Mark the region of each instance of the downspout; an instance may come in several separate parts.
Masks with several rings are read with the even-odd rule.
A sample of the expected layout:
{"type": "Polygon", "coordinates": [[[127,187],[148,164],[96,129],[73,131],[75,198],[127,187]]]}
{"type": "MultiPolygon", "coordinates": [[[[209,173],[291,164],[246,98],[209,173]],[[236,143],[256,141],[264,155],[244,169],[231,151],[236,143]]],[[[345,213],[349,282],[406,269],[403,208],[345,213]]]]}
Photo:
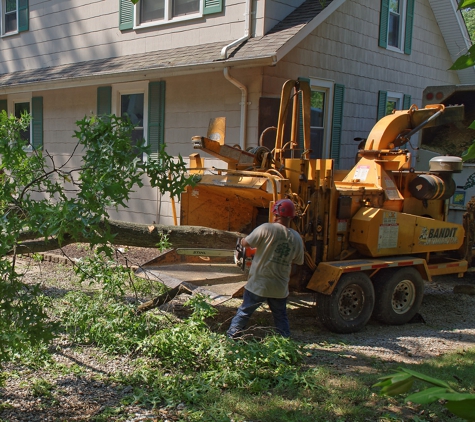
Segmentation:
{"type": "MultiPolygon", "coordinates": [[[[241,90],[241,103],[240,101],[241,109],[240,132],[240,148],[245,151],[247,142],[246,136],[247,120],[248,98],[248,92],[247,87],[229,74],[229,67],[224,67],[224,77],[241,90]]],[[[223,47],[221,51],[221,59],[226,61],[228,54],[228,50],[233,47],[249,39],[251,35],[251,16],[252,0],[246,0],[245,19],[245,29],[244,36],[223,47]]]]}
{"type": "Polygon", "coordinates": [[[240,131],[240,140],[239,144],[241,149],[245,151],[247,142],[246,136],[247,120],[248,98],[248,92],[247,87],[229,74],[229,68],[225,66],[224,71],[224,75],[226,79],[241,90],[241,103],[240,101],[241,108],[240,131]]]}
{"type": "Polygon", "coordinates": [[[245,21],[245,29],[244,36],[236,40],[222,48],[221,53],[221,59],[226,60],[227,58],[228,50],[233,47],[249,39],[251,32],[251,10],[252,0],[246,0],[245,21]]]}

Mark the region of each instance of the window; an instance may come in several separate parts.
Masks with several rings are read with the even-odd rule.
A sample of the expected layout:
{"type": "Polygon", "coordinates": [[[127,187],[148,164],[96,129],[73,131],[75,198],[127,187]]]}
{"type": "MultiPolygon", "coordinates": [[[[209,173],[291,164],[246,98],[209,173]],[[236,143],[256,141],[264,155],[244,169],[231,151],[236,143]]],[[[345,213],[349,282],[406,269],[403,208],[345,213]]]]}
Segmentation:
{"type": "Polygon", "coordinates": [[[396,51],[404,52],[406,54],[410,54],[412,49],[412,33],[414,14],[414,6],[415,0],[381,0],[379,46],[381,47],[396,51]]]}
{"type": "Polygon", "coordinates": [[[2,21],[1,25],[2,31],[2,35],[9,35],[28,30],[28,23],[29,13],[28,0],[1,0],[2,21]]]}
{"type": "Polygon", "coordinates": [[[384,116],[392,114],[396,110],[405,110],[410,108],[411,102],[411,96],[402,93],[383,91],[379,91],[378,107],[378,111],[377,120],[379,120],[384,116]]]}
{"type": "Polygon", "coordinates": [[[167,21],[182,16],[199,13],[200,9],[200,0],[140,0],[140,23],[145,23],[157,21],[167,21]]]}
{"type": "MultiPolygon", "coordinates": [[[[142,140],[145,139],[144,132],[144,93],[133,93],[129,94],[124,94],[120,95],[120,117],[128,117],[134,126],[131,142],[134,147],[142,140]]],[[[137,153],[133,154],[137,156],[137,153]]]]}
{"type": "Polygon", "coordinates": [[[8,112],[8,114],[14,114],[16,118],[20,118],[23,114],[27,113],[31,115],[30,125],[20,134],[21,138],[26,142],[28,150],[39,149],[43,146],[43,97],[32,97],[30,93],[25,93],[23,94],[9,95],[7,101],[0,101],[0,113],[2,109],[8,112]]]}
{"type": "MultiPolygon", "coordinates": [[[[340,159],[340,150],[342,130],[344,91],[344,86],[327,80],[310,80],[311,91],[310,106],[310,149],[312,150],[308,157],[313,158],[325,158],[329,157],[335,160],[335,167],[338,168],[340,159]]],[[[300,141],[303,143],[303,134],[300,141]]]]}
{"type": "Polygon", "coordinates": [[[310,102],[311,102],[310,111],[310,147],[312,151],[309,156],[311,158],[323,158],[323,153],[325,141],[325,131],[328,123],[325,120],[325,113],[327,106],[327,91],[319,87],[318,88],[312,87],[310,102]]]}
{"type": "Polygon", "coordinates": [[[5,0],[5,10],[4,19],[5,33],[13,32],[17,32],[17,7],[16,0],[5,0]]]}
{"type": "Polygon", "coordinates": [[[128,117],[135,127],[132,136],[131,143],[133,147],[143,139],[147,139],[144,129],[147,122],[145,114],[146,108],[146,101],[148,97],[147,92],[147,88],[148,84],[145,82],[138,82],[136,83],[112,85],[112,108],[111,113],[122,117],[128,117]]]}
{"type": "MultiPolygon", "coordinates": [[[[30,103],[28,102],[18,102],[14,104],[14,109],[15,117],[19,119],[20,118],[24,115],[26,114],[30,114],[30,103]]],[[[25,130],[21,131],[20,136],[22,140],[26,141],[26,144],[29,145],[31,144],[30,140],[31,134],[31,125],[28,125],[28,126],[25,130]]]]}
{"type": "Polygon", "coordinates": [[[128,116],[135,126],[131,141],[132,145],[136,145],[139,140],[145,139],[150,146],[151,152],[150,159],[157,159],[160,148],[164,141],[165,95],[165,81],[159,81],[157,82],[140,82],[99,87],[97,91],[97,114],[102,115],[113,114],[123,116],[128,116]]]}
{"type": "Polygon", "coordinates": [[[401,24],[403,20],[401,16],[401,6],[402,1],[398,0],[390,0],[389,5],[389,11],[388,34],[388,46],[400,48],[401,38],[400,40],[401,30],[401,24]]]}
{"type": "Polygon", "coordinates": [[[119,23],[119,30],[126,30],[136,27],[144,27],[164,24],[183,20],[200,18],[204,15],[222,12],[223,4],[223,0],[141,0],[135,7],[130,0],[120,0],[119,23]]]}

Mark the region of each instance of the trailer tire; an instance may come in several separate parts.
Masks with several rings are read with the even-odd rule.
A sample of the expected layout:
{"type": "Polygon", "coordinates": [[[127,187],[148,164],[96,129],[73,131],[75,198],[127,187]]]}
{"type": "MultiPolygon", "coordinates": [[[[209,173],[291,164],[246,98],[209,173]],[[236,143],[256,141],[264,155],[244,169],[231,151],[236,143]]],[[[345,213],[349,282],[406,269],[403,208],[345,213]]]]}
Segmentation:
{"type": "Polygon", "coordinates": [[[369,277],[364,273],[348,273],[341,276],[336,286],[331,295],[326,295],[321,293],[317,293],[317,312],[320,320],[330,331],[338,333],[351,333],[359,331],[366,325],[372,314],[375,298],[373,285],[369,277]]]}
{"type": "Polygon", "coordinates": [[[405,267],[398,269],[393,269],[381,270],[373,279],[374,290],[376,299],[373,312],[373,318],[383,323],[390,325],[401,325],[410,321],[416,314],[419,310],[422,302],[424,290],[424,282],[419,272],[414,267],[405,267]]]}

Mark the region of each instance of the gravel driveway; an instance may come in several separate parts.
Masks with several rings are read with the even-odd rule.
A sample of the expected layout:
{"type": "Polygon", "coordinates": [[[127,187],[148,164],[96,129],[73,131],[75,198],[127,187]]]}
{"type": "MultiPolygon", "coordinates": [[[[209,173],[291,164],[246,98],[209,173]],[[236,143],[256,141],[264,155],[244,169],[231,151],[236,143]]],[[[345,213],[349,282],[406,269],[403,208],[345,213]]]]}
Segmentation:
{"type": "MultiPolygon", "coordinates": [[[[328,331],[317,319],[312,294],[294,294],[289,299],[289,316],[293,338],[305,344],[308,350],[314,352],[307,363],[335,365],[343,371],[360,370],[372,371],[372,362],[376,359],[389,362],[414,363],[452,351],[475,347],[475,296],[453,293],[454,286],[460,284],[475,285],[475,276],[470,274],[460,279],[455,276],[439,276],[431,283],[426,283],[424,300],[419,314],[411,323],[400,326],[386,326],[371,320],[362,332],[351,334],[335,334],[328,331]]],[[[78,367],[78,376],[57,374],[51,381],[61,392],[61,400],[53,406],[43,406],[44,398],[31,395],[31,384],[40,379],[49,379],[49,371],[34,371],[7,365],[6,370],[16,375],[8,377],[5,385],[0,391],[0,420],[14,421],[87,420],[108,406],[117,405],[122,397],[130,393],[131,387],[110,383],[97,382],[98,376],[111,374],[120,369],[125,372],[129,371],[133,362],[130,357],[108,358],[97,349],[90,347],[74,347],[57,338],[54,359],[66,365],[78,367]]],[[[68,265],[44,262],[39,269],[32,269],[28,272],[33,279],[52,280],[53,286],[44,286],[53,289],[67,288],[71,278],[68,265]]],[[[241,300],[233,299],[219,306],[219,317],[212,323],[214,328],[224,333],[241,300]]],[[[272,325],[270,311],[264,307],[255,313],[252,322],[258,332],[263,326],[272,325]]],[[[142,263],[156,255],[156,251],[135,249],[129,251],[129,262],[142,263]]],[[[147,412],[129,405],[128,412],[135,415],[130,421],[149,420],[147,412]]],[[[178,314],[184,311],[181,298],[177,298],[169,307],[178,314]]],[[[84,250],[72,247],[67,251],[71,256],[84,254],[84,250]]],[[[163,420],[177,420],[178,416],[163,413],[163,420]]]]}

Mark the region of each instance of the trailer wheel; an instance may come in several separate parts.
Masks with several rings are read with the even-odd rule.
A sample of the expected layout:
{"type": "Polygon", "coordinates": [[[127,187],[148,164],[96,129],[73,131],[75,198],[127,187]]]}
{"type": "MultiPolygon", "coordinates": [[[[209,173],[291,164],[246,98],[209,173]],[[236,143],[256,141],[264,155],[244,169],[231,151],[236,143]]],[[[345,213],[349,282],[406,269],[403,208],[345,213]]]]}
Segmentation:
{"type": "Polygon", "coordinates": [[[374,302],[374,292],[373,285],[369,277],[364,273],[348,273],[342,275],[337,285],[331,295],[317,293],[317,311],[320,321],[331,331],[338,333],[351,333],[359,331],[363,328],[370,318],[373,310],[374,302]]]}
{"type": "Polygon", "coordinates": [[[422,302],[424,289],[424,282],[419,272],[414,267],[407,267],[399,269],[395,269],[381,270],[374,278],[373,282],[376,299],[373,312],[373,318],[386,324],[393,325],[401,325],[411,320],[419,310],[422,302]]]}

